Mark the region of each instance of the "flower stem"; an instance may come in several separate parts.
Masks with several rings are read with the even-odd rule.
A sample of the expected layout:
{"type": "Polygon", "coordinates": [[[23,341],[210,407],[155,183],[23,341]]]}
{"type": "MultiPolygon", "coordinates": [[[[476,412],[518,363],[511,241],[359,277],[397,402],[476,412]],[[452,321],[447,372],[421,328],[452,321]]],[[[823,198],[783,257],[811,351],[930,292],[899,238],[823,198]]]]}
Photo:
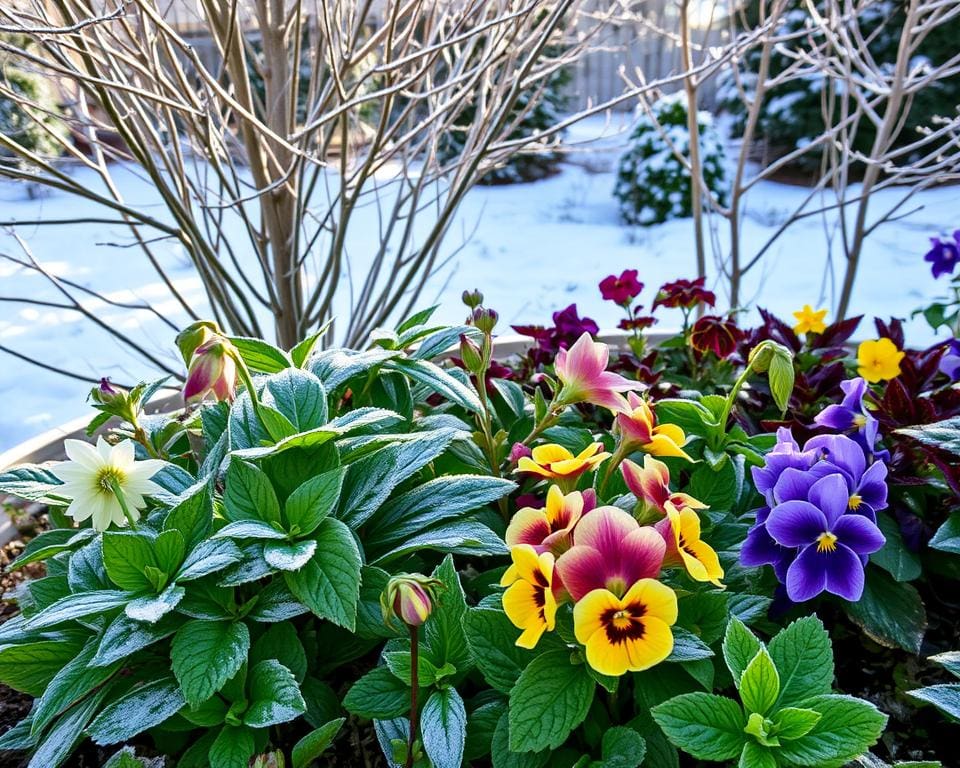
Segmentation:
{"type": "Polygon", "coordinates": [[[132,529],[137,529],[137,522],[128,505],[124,494],[121,487],[116,479],[112,479],[110,482],[111,489],[116,497],[129,524],[132,529]]]}
{"type": "Polygon", "coordinates": [[[621,439],[612,456],[606,461],[603,475],[597,489],[597,495],[601,500],[605,498],[604,494],[608,483],[617,467],[619,466],[629,453],[629,447],[625,440],[621,439]]]}
{"type": "Polygon", "coordinates": [[[410,627],[411,689],[410,726],[406,762],[406,768],[412,768],[414,761],[414,747],[419,726],[419,718],[417,697],[419,684],[418,679],[418,629],[415,625],[410,627]]]}
{"type": "Polygon", "coordinates": [[[726,399],[720,421],[721,428],[725,431],[727,422],[734,402],[739,392],[753,370],[753,366],[751,361],[745,368],[734,384],[726,399]]]}

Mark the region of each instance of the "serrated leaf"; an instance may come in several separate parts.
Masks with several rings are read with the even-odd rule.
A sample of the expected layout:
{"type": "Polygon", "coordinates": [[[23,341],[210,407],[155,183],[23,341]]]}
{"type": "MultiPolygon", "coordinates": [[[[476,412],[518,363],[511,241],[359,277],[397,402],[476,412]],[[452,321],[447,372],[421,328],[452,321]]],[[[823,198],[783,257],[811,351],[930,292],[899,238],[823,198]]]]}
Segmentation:
{"type": "Polygon", "coordinates": [[[739,688],[740,679],[747,666],[761,648],[763,643],[736,617],[732,616],[727,626],[722,648],[725,661],[737,687],[739,688]]]}
{"type": "Polygon", "coordinates": [[[344,468],[339,468],[323,473],[307,481],[297,488],[288,498],[284,506],[283,516],[287,531],[296,530],[298,535],[308,535],[316,530],[322,520],[333,511],[339,498],[344,476],[344,468]]]}
{"type": "Polygon", "coordinates": [[[518,631],[502,611],[488,608],[470,608],[464,619],[464,625],[467,642],[479,669],[488,683],[494,688],[504,693],[509,693],[523,669],[535,656],[534,652],[515,646],[518,631]]]}
{"type": "Polygon", "coordinates": [[[912,653],[918,653],[926,630],[926,612],[919,592],[910,584],[895,581],[885,572],[876,568],[867,568],[863,595],[858,603],[848,603],[846,607],[848,615],[857,624],[875,641],[887,647],[899,647],[912,653]]]}
{"type": "Polygon", "coordinates": [[[361,556],[354,537],[345,524],[333,518],[323,520],[316,532],[316,551],[313,556],[299,571],[284,572],[284,578],[292,593],[315,614],[351,631],[355,629],[360,582],[361,556]]]}
{"type": "Polygon", "coordinates": [[[922,570],[919,555],[909,549],[903,539],[899,524],[889,515],[881,511],[877,516],[877,524],[886,539],[882,548],[870,556],[870,561],[878,565],[892,575],[896,581],[910,581],[919,577],[922,570]]]}
{"type": "Polygon", "coordinates": [[[36,697],[41,696],[54,675],[82,649],[87,638],[85,634],[76,633],[58,638],[17,644],[0,646],[0,682],[14,689],[36,697]]]}
{"type": "Polygon", "coordinates": [[[594,697],[595,683],[583,667],[571,665],[569,651],[557,650],[541,654],[524,669],[511,692],[509,712],[509,743],[511,751],[524,752],[538,752],[547,748],[556,748],[564,743],[573,729],[584,720],[594,697]]]}
{"type": "Polygon", "coordinates": [[[779,674],[780,684],[780,694],[777,700],[777,708],[796,705],[812,696],[828,693],[831,688],[834,671],[832,647],[829,636],[818,618],[812,616],[797,620],[781,631],[771,640],[768,647],[770,655],[779,674]]]}
{"type": "Polygon", "coordinates": [[[805,735],[811,730],[821,718],[821,714],[815,710],[802,708],[786,707],[777,712],[774,717],[777,728],[776,736],[783,740],[793,740],[805,735]]]}
{"type": "Polygon", "coordinates": [[[715,761],[732,760],[739,756],[746,740],[744,730],[746,719],[740,706],[731,699],[703,692],[695,692],[676,696],[658,705],[651,710],[654,719],[673,744],[696,758],[715,761]]]}
{"type": "Polygon", "coordinates": [[[125,604],[129,599],[129,595],[126,591],[112,590],[99,590],[95,591],[70,594],[56,601],[36,615],[32,616],[24,623],[29,630],[44,629],[64,622],[78,619],[97,614],[104,614],[125,604]]]}
{"type": "Polygon", "coordinates": [[[807,734],[797,739],[782,742],[777,755],[787,764],[820,768],[838,768],[867,751],[878,739],[888,718],[868,702],[843,695],[829,694],[810,698],[803,702],[803,707],[820,712],[821,718],[807,734]]]}
{"type": "Polygon", "coordinates": [[[253,732],[247,727],[224,725],[209,749],[209,768],[248,768],[250,759],[254,755],[256,748],[253,732]]]}
{"type": "Polygon", "coordinates": [[[249,673],[249,690],[250,702],[243,718],[246,725],[255,728],[262,728],[287,722],[296,718],[306,711],[306,706],[293,673],[274,658],[256,663],[249,673]]]}
{"type": "Polygon", "coordinates": [[[264,560],[272,567],[282,571],[298,571],[311,560],[317,549],[317,542],[311,538],[297,542],[267,542],[264,547],[264,560]]]}
{"type": "Polygon", "coordinates": [[[386,666],[374,668],[358,679],[348,691],[343,700],[343,705],[346,710],[357,716],[373,719],[389,719],[410,711],[410,689],[392,673],[386,666]]]}
{"type": "Polygon", "coordinates": [[[293,768],[309,768],[316,761],[331,744],[345,721],[345,718],[341,717],[330,721],[312,731],[297,742],[292,749],[292,762],[293,768]]]}
{"type": "Polygon", "coordinates": [[[233,458],[226,473],[226,487],[224,495],[224,515],[232,522],[243,520],[259,520],[269,523],[280,523],[280,506],[275,492],[266,474],[258,468],[247,462],[233,458]]]}
{"type": "Polygon", "coordinates": [[[934,685],[909,691],[907,695],[917,700],[931,704],[941,711],[953,718],[960,719],[960,683],[934,685]]]}
{"type": "Polygon", "coordinates": [[[780,690],[780,681],[778,672],[766,648],[761,648],[747,666],[740,680],[740,693],[743,704],[747,711],[753,713],[766,714],[777,700],[780,690]]]}
{"type": "Polygon", "coordinates": [[[954,512],[947,519],[937,530],[929,542],[929,546],[935,549],[956,554],[960,554],[960,512],[954,512]]]}
{"type": "Polygon", "coordinates": [[[246,659],[250,643],[249,632],[245,624],[240,622],[210,621],[193,619],[178,630],[172,641],[170,656],[172,669],[182,689],[186,702],[193,706],[200,704],[222,688],[227,681],[235,675],[246,659]]]}

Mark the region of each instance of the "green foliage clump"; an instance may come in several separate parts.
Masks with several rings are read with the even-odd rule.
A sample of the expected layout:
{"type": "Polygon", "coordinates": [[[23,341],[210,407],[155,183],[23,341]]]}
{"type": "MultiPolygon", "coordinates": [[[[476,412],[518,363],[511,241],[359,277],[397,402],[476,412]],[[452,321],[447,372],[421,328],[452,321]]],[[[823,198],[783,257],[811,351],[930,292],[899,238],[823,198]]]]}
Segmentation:
{"type": "MultiPolygon", "coordinates": [[[[687,124],[688,116],[686,103],[682,94],[662,98],[652,105],[652,115],[643,114],[630,138],[630,146],[620,160],[614,194],[619,202],[622,218],[630,224],[651,225],[692,215],[690,174],[675,154],[678,150],[685,158],[689,158],[690,137],[687,124]],[[666,137],[657,127],[658,123],[666,137]]],[[[720,135],[712,124],[712,116],[705,112],[699,112],[697,122],[700,134],[700,152],[704,181],[711,192],[723,203],[726,198],[725,156],[720,135]]]]}

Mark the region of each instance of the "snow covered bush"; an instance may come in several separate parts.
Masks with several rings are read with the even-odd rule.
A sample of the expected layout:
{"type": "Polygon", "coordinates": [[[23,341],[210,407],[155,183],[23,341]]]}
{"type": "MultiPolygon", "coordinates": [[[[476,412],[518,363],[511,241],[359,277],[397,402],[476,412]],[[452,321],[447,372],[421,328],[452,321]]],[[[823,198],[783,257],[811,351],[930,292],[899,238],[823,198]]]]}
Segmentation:
{"type": "MultiPolygon", "coordinates": [[[[66,136],[66,127],[62,120],[62,112],[57,94],[49,77],[12,65],[8,57],[0,55],[0,134],[24,149],[42,156],[59,155],[61,143],[57,136],[66,136]],[[18,104],[8,93],[17,94],[22,100],[18,104]]],[[[0,163],[9,163],[15,155],[4,145],[0,143],[0,163]]],[[[0,36],[0,43],[8,42],[19,44],[8,36],[0,36]]]]}
{"type": "MultiPolygon", "coordinates": [[[[620,160],[614,195],[618,199],[623,220],[631,224],[650,225],[692,215],[690,173],[677,156],[677,151],[688,159],[690,143],[687,122],[687,108],[682,93],[661,98],[651,106],[651,114],[642,114],[630,140],[630,147],[620,160]]],[[[700,135],[700,149],[704,180],[709,190],[722,202],[726,199],[725,158],[720,135],[714,127],[710,113],[700,111],[697,119],[700,135]]]]}
{"type": "MultiPolygon", "coordinates": [[[[769,65],[769,80],[778,79],[778,84],[767,92],[757,127],[757,138],[765,141],[767,154],[776,157],[806,146],[825,131],[824,110],[833,101],[832,113],[839,116],[839,103],[847,84],[809,68],[795,76],[783,75],[790,67],[796,67],[796,57],[824,43],[822,28],[801,0],[791,0],[792,9],[786,12],[774,34],[786,40],[772,48],[769,65]]],[[[897,59],[907,4],[904,0],[880,0],[859,4],[844,27],[851,36],[862,37],[873,60],[892,73],[897,59]]],[[[897,146],[904,146],[916,140],[919,132],[934,123],[934,117],[955,117],[960,99],[960,77],[933,77],[907,105],[904,130],[900,132],[897,146]]],[[[753,47],[741,60],[738,85],[734,72],[723,70],[719,94],[720,105],[734,116],[733,131],[736,136],[742,134],[748,108],[743,98],[752,99],[762,55],[761,47],[753,47]]],[[[918,76],[929,75],[933,68],[946,62],[956,53],[956,41],[960,31],[960,17],[954,16],[931,26],[917,46],[908,65],[918,76]]],[[[869,120],[864,120],[848,135],[853,149],[868,154],[876,136],[876,129],[869,120]]],[[[805,170],[819,167],[821,152],[810,152],[799,158],[798,162],[805,170]]],[[[759,13],[757,0],[751,0],[746,11],[747,29],[756,25],[759,13]]],[[[829,17],[831,11],[826,2],[818,0],[816,8],[829,17]]]]}

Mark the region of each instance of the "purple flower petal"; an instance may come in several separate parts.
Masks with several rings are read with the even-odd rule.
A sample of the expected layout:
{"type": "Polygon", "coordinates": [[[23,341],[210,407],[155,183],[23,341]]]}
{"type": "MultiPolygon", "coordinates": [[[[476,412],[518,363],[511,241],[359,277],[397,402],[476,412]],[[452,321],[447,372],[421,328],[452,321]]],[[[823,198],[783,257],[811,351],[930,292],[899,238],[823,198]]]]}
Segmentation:
{"type": "Polygon", "coordinates": [[[776,563],[782,559],[785,551],[770,535],[764,525],[755,525],[749,531],[742,545],[740,553],[740,562],[747,567],[754,567],[776,563]]]}
{"type": "Polygon", "coordinates": [[[857,554],[852,549],[838,542],[834,551],[815,554],[824,561],[824,572],[826,576],[826,590],[847,600],[853,602],[858,601],[862,595],[864,587],[864,566],[857,554]]]}
{"type": "Polygon", "coordinates": [[[837,521],[832,530],[840,542],[858,554],[871,554],[881,549],[885,542],[885,538],[875,523],[858,514],[845,514],[837,521]]]}
{"type": "Polygon", "coordinates": [[[840,431],[845,431],[854,427],[854,418],[856,413],[845,405],[837,404],[831,404],[813,418],[816,423],[829,428],[840,431]]]}
{"type": "MultiPolygon", "coordinates": [[[[812,486],[809,493],[809,501],[822,511],[831,528],[837,519],[847,511],[850,494],[849,486],[843,475],[839,473],[833,473],[816,481],[812,486]]],[[[828,527],[821,530],[829,530],[828,527]]]]}
{"type": "Polygon", "coordinates": [[[796,500],[785,502],[773,508],[766,522],[767,530],[775,541],[784,546],[791,547],[805,546],[811,543],[823,532],[829,530],[828,522],[822,511],[809,502],[796,500]]]}
{"type": "Polygon", "coordinates": [[[866,467],[866,460],[862,448],[852,439],[844,435],[821,435],[808,440],[804,447],[805,450],[814,450],[822,455],[822,460],[834,465],[847,475],[853,485],[858,482],[866,467]]]}
{"type": "Polygon", "coordinates": [[[792,500],[806,500],[811,487],[818,479],[812,472],[791,467],[783,471],[773,488],[773,497],[777,504],[792,500]]]}
{"type": "Polygon", "coordinates": [[[862,502],[868,504],[875,511],[879,511],[887,507],[887,490],[886,479],[888,472],[886,465],[881,461],[875,461],[864,473],[856,490],[857,495],[861,498],[862,502]]]}
{"type": "Polygon", "coordinates": [[[863,400],[867,387],[866,381],[861,377],[857,377],[840,383],[840,386],[845,395],[842,402],[842,405],[853,411],[859,412],[863,413],[863,400]]]}
{"type": "Polygon", "coordinates": [[[817,596],[826,588],[827,580],[826,565],[822,555],[818,554],[816,545],[812,545],[803,549],[787,570],[785,584],[789,598],[795,602],[803,602],[817,596]]]}

